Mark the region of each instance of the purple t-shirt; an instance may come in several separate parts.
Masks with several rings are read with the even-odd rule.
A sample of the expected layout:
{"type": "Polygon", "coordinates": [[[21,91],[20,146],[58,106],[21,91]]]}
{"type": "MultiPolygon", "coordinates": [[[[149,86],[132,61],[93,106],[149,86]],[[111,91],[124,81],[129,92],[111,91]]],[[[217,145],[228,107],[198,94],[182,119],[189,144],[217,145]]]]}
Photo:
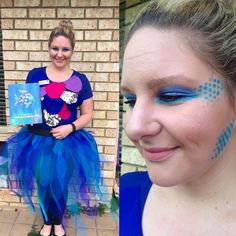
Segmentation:
{"type": "Polygon", "coordinates": [[[82,104],[84,100],[91,98],[93,96],[90,84],[86,76],[85,75],[73,70],[73,72],[70,78],[63,82],[54,82],[50,80],[47,76],[46,71],[46,67],[39,68],[34,68],[28,73],[26,83],[34,83],[38,82],[40,86],[41,104],[42,105],[43,123],[41,124],[34,124],[34,127],[45,129],[50,129],[61,125],[68,124],[72,122],[77,119],[77,108],[82,104]]]}

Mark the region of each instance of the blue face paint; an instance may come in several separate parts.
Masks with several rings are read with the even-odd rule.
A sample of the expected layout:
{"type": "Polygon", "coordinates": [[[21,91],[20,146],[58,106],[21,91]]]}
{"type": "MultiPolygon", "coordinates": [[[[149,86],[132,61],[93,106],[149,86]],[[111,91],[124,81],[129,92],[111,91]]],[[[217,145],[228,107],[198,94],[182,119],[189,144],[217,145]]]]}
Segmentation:
{"type": "Polygon", "coordinates": [[[136,96],[134,94],[130,94],[126,93],[127,94],[124,94],[125,99],[126,97],[126,101],[124,103],[129,105],[129,107],[133,108],[135,104],[136,100],[136,96]]]}
{"type": "Polygon", "coordinates": [[[205,82],[197,88],[195,89],[188,88],[181,86],[168,86],[159,90],[156,100],[158,103],[163,104],[174,104],[183,102],[191,100],[197,98],[203,98],[204,100],[211,101],[211,102],[215,101],[220,97],[221,93],[224,88],[223,83],[221,80],[214,78],[210,78],[209,81],[205,82]]]}
{"type": "Polygon", "coordinates": [[[220,96],[222,91],[224,88],[224,84],[221,80],[214,78],[210,78],[208,82],[204,82],[204,84],[199,86],[196,90],[196,94],[200,96],[206,100],[209,101],[213,102],[217,100],[220,96]]]}
{"type": "MultiPolygon", "coordinates": [[[[177,85],[167,86],[159,90],[156,98],[155,99],[156,102],[160,104],[172,105],[185,102],[194,99],[198,98],[202,98],[205,100],[213,102],[217,100],[220,96],[222,91],[224,88],[223,83],[221,80],[214,78],[210,78],[209,80],[205,82],[201,85],[194,89],[183,86],[177,85]]],[[[125,94],[124,96],[128,100],[124,102],[129,105],[132,109],[133,108],[135,104],[136,100],[136,96],[133,94],[125,94]]]]}
{"type": "Polygon", "coordinates": [[[218,138],[216,144],[216,145],[213,151],[212,157],[213,161],[214,159],[218,158],[218,156],[222,153],[229,141],[231,136],[232,136],[233,132],[234,124],[234,120],[230,121],[230,122],[226,128],[218,138]]]}
{"type": "Polygon", "coordinates": [[[156,102],[160,103],[161,104],[175,104],[180,102],[184,102],[195,98],[198,97],[197,93],[193,89],[180,86],[169,86],[159,90],[156,100],[156,102]]]}

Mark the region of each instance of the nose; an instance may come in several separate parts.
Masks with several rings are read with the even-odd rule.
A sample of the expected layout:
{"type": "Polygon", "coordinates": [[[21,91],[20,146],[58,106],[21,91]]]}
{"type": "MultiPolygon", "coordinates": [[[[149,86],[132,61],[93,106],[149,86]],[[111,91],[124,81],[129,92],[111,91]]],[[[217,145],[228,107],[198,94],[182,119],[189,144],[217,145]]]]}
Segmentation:
{"type": "Polygon", "coordinates": [[[146,105],[141,106],[137,104],[132,110],[130,109],[126,112],[125,123],[124,129],[128,137],[133,141],[137,141],[141,138],[147,136],[154,136],[158,134],[161,131],[162,127],[161,123],[159,121],[155,111],[155,108],[151,106],[144,106],[146,105]]]}
{"type": "Polygon", "coordinates": [[[57,54],[58,57],[62,57],[63,55],[63,53],[61,49],[60,49],[57,54]]]}

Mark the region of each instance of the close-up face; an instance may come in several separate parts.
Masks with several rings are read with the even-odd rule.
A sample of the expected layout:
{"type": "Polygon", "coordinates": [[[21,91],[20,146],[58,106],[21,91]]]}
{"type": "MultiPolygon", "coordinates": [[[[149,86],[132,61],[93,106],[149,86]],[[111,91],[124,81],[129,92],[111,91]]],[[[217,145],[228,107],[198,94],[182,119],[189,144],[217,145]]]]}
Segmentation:
{"type": "Polygon", "coordinates": [[[60,68],[66,67],[69,66],[73,52],[71,44],[69,39],[63,36],[58,36],[53,39],[50,46],[49,47],[49,55],[52,62],[55,67],[60,68]]]}
{"type": "Polygon", "coordinates": [[[145,160],[150,178],[155,183],[162,186],[171,186],[192,181],[202,176],[211,170],[213,166],[228,154],[234,131],[234,124],[235,114],[227,92],[225,88],[225,79],[204,61],[200,59],[181,36],[175,30],[159,30],[149,27],[143,27],[134,33],[127,45],[124,53],[121,90],[128,105],[125,121],[125,132],[138,148],[145,160]]]}

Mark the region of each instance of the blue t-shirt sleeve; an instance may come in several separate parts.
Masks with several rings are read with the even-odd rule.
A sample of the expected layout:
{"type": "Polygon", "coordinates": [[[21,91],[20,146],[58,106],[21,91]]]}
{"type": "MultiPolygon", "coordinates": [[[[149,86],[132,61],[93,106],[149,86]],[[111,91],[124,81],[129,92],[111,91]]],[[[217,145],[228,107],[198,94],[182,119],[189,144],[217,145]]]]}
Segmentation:
{"type": "Polygon", "coordinates": [[[27,75],[26,79],[26,83],[32,83],[34,71],[34,69],[32,70],[30,70],[27,75]]]}
{"type": "Polygon", "coordinates": [[[80,93],[80,98],[82,101],[88,99],[92,97],[93,95],[90,83],[87,77],[85,77],[87,76],[83,74],[79,74],[81,75],[79,76],[82,82],[82,89],[80,93]]]}
{"type": "Polygon", "coordinates": [[[120,222],[119,228],[120,232],[120,236],[142,236],[142,218],[143,208],[146,201],[147,196],[152,184],[148,176],[147,172],[133,172],[122,175],[120,178],[120,222]]]}
{"type": "Polygon", "coordinates": [[[26,83],[38,83],[40,79],[41,77],[42,79],[42,74],[43,68],[34,68],[28,72],[26,79],[26,83]]]}

